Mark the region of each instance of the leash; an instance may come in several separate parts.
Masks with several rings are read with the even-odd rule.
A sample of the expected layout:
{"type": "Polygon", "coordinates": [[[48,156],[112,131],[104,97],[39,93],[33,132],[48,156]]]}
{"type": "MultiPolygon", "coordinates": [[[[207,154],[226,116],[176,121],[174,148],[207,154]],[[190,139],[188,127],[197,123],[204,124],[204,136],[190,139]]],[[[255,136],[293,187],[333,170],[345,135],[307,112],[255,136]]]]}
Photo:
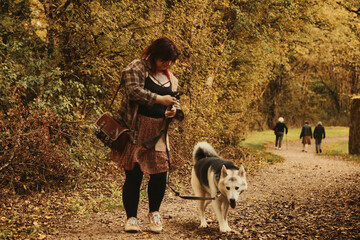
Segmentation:
{"type": "Polygon", "coordinates": [[[172,119],[168,118],[166,120],[166,124],[164,130],[160,131],[160,133],[159,134],[144,141],[143,146],[148,149],[150,149],[154,147],[157,142],[161,137],[164,134],[167,158],[168,158],[169,172],[167,176],[167,184],[170,189],[174,192],[175,196],[177,196],[183,199],[190,200],[215,200],[216,198],[217,197],[210,198],[212,197],[204,197],[190,196],[186,196],[182,195],[177,191],[170,186],[170,174],[171,170],[170,155],[167,143],[167,134],[171,120],[172,119]]]}

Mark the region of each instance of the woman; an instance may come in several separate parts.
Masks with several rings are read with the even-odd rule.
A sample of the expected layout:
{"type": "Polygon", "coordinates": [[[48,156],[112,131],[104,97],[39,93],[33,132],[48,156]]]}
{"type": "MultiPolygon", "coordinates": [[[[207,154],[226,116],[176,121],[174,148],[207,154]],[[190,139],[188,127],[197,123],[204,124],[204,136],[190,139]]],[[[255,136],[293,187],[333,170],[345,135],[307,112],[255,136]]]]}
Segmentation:
{"type": "Polygon", "coordinates": [[[302,138],[303,149],[302,152],[307,152],[308,145],[310,145],[311,144],[312,132],[311,126],[309,125],[309,121],[305,121],[305,125],[303,125],[300,136],[300,140],[302,138]]]}
{"type": "Polygon", "coordinates": [[[125,147],[124,151],[111,151],[111,158],[118,163],[121,168],[124,168],[126,177],[123,189],[123,202],[127,217],[125,225],[125,231],[132,232],[136,232],[141,231],[138,225],[137,218],[137,212],[139,201],[139,196],[140,188],[144,173],[149,174],[150,178],[148,184],[149,212],[148,217],[150,225],[150,229],[155,232],[161,232],[163,228],[159,211],[160,206],[164,196],[166,185],[166,177],[169,167],[166,150],[167,146],[164,135],[157,141],[155,146],[150,149],[144,147],[144,142],[159,134],[164,127],[166,119],[173,118],[181,121],[184,116],[180,108],[178,100],[172,94],[178,90],[178,81],[174,75],[168,70],[175,62],[179,56],[179,52],[174,43],[169,39],[164,37],[156,40],[142,52],[140,59],[136,59],[125,68],[122,74],[121,83],[124,87],[123,98],[119,112],[119,121],[129,128],[134,128],[131,140],[125,147]]]}

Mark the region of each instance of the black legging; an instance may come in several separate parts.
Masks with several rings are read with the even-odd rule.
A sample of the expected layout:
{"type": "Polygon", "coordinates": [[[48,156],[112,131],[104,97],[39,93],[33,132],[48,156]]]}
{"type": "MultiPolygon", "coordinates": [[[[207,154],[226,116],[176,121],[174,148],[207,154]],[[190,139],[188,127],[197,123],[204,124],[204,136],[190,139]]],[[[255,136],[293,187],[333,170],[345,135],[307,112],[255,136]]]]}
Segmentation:
{"type": "MultiPolygon", "coordinates": [[[[123,188],[123,194],[122,196],[123,202],[127,216],[127,218],[133,217],[137,217],[137,212],[139,201],[140,192],[140,188],[143,177],[143,173],[140,168],[140,166],[136,163],[134,169],[129,171],[125,170],[126,177],[125,182],[123,188]]],[[[167,172],[156,174],[150,174],[150,179],[148,185],[149,210],[151,212],[158,211],[164,196],[166,187],[166,180],[167,172]]]]}

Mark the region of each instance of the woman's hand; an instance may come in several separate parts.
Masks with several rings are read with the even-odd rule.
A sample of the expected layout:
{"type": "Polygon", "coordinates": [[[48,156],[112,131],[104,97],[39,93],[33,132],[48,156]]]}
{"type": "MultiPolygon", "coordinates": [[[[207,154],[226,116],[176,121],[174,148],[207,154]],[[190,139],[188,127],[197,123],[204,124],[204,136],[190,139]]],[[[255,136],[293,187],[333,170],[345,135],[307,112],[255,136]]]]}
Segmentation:
{"type": "Polygon", "coordinates": [[[161,96],[163,95],[157,95],[156,99],[156,103],[161,104],[168,107],[177,103],[177,99],[176,98],[171,96],[172,95],[167,95],[161,96]]]}
{"type": "Polygon", "coordinates": [[[171,118],[175,117],[176,113],[176,108],[173,106],[170,107],[172,108],[168,107],[165,112],[165,117],[167,118],[171,118]]]}

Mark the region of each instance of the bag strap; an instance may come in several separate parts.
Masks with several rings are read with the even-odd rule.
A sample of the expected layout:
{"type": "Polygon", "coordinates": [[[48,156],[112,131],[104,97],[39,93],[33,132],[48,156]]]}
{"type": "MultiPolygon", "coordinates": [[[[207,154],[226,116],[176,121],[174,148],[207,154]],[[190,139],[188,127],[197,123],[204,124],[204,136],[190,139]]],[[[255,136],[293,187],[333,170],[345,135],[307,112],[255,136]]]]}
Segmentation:
{"type": "Polygon", "coordinates": [[[121,83],[120,83],[116,91],[110,104],[109,109],[111,109],[111,107],[114,102],[119,91],[121,87],[121,83]]]}
{"type": "MultiPolygon", "coordinates": [[[[136,120],[138,112],[139,104],[136,104],[135,109],[133,116],[131,125],[129,131],[130,129],[130,133],[133,129],[135,129],[136,120]]],[[[109,107],[109,110],[111,110],[111,106],[112,106],[121,87],[121,83],[120,83],[113,97],[109,107]]]]}
{"type": "Polygon", "coordinates": [[[136,104],[133,117],[132,122],[130,127],[130,131],[133,129],[135,129],[135,126],[138,112],[139,104],[136,104]]]}

